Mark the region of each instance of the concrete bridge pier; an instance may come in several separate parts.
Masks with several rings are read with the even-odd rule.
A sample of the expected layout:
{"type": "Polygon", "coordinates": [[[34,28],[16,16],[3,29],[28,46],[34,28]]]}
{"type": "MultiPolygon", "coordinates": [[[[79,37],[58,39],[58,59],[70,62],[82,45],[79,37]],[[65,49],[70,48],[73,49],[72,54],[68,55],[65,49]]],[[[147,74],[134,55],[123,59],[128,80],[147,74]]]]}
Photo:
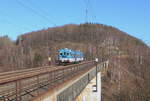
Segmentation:
{"type": "Polygon", "coordinates": [[[94,85],[96,85],[96,77],[93,78],[85,88],[76,99],[75,101],[101,101],[101,73],[100,71],[97,75],[97,92],[95,92],[95,88],[96,89],[94,85]]]}

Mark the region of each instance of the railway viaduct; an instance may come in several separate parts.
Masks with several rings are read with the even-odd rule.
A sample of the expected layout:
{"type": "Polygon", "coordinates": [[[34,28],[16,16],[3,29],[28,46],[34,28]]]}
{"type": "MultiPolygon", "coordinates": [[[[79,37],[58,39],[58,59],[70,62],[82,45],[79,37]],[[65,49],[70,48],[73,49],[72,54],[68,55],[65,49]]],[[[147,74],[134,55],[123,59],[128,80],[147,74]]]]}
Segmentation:
{"type": "Polygon", "coordinates": [[[96,63],[92,61],[87,61],[82,63],[71,65],[66,66],[50,67],[44,67],[32,69],[23,70],[4,73],[0,73],[0,101],[88,101],[87,98],[90,101],[90,95],[95,98],[92,99],[101,99],[100,95],[101,91],[101,73],[102,71],[106,71],[108,67],[108,61],[105,61],[100,63],[96,63]],[[99,96],[96,95],[98,94],[99,96]]]}

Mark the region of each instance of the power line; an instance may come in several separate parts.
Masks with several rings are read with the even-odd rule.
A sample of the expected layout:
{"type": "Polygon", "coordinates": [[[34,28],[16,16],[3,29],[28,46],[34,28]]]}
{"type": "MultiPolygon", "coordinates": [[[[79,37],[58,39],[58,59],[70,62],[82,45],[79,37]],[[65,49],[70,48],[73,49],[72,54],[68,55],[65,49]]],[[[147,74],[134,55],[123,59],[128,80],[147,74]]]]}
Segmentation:
{"type": "Polygon", "coordinates": [[[91,15],[93,18],[93,22],[95,18],[95,21],[97,19],[96,16],[94,9],[90,0],[89,1],[89,8],[92,8],[90,9],[91,11],[91,15]],[[93,11],[93,15],[92,13],[93,11]]]}
{"type": "MultiPolygon", "coordinates": [[[[19,26],[17,27],[29,30],[33,30],[31,28],[26,26],[22,26],[22,24],[18,24],[20,25],[16,24],[16,22],[14,22],[14,20],[15,18],[11,16],[12,17],[7,17],[10,15],[8,13],[0,11],[1,15],[4,15],[6,19],[7,18],[10,20],[7,20],[8,25],[9,24],[19,26]]],[[[40,27],[38,26],[34,24],[35,25],[31,25],[29,26],[33,26],[40,27]]],[[[21,18],[21,17],[20,16],[20,18],[21,18]]]]}
{"type": "MultiPolygon", "coordinates": [[[[28,29],[29,31],[29,29],[21,26],[9,20],[3,19],[5,22],[5,24],[8,24],[12,26],[13,27],[15,27],[18,32],[19,33],[23,32],[21,30],[27,31],[25,30],[28,29]]],[[[18,34],[17,36],[19,36],[18,34]]]]}
{"type": "Polygon", "coordinates": [[[96,13],[95,15],[94,10],[92,4],[90,0],[83,0],[83,1],[85,4],[85,20],[87,23],[89,19],[90,21],[90,16],[91,14],[91,18],[93,19],[94,22],[94,18],[96,21],[96,13]],[[93,13],[92,14],[92,12],[93,12],[93,13]]]}
{"type": "Polygon", "coordinates": [[[19,4],[25,8],[29,10],[35,14],[39,16],[45,20],[45,21],[49,22],[55,26],[57,25],[54,23],[45,16],[38,12],[38,11],[31,7],[26,5],[27,4],[23,4],[25,3],[19,0],[16,0],[18,4],[19,4]]]}
{"type": "Polygon", "coordinates": [[[20,29],[20,28],[25,30],[26,29],[26,30],[31,30],[30,28],[27,27],[24,27],[25,26],[19,25],[14,22],[14,23],[12,18],[8,18],[8,14],[5,13],[0,11],[1,12],[1,14],[5,15],[6,17],[5,18],[7,18],[7,19],[4,19],[6,23],[7,22],[7,24],[9,24],[16,27],[17,29],[20,29]],[[10,19],[8,20],[8,19],[10,19]]]}
{"type": "Polygon", "coordinates": [[[89,4],[89,0],[83,0],[83,1],[85,4],[85,22],[88,22],[88,18],[89,8],[88,9],[89,4]]]}
{"type": "MultiPolygon", "coordinates": [[[[31,7],[35,6],[33,7],[39,10],[37,11],[40,11],[45,17],[50,18],[51,17],[53,19],[55,18],[50,14],[47,13],[47,12],[37,5],[34,4],[36,3],[34,3],[29,0],[25,2],[29,2],[27,3],[33,6],[31,7]],[[51,16],[49,16],[49,15],[50,15],[51,16]]],[[[56,23],[53,21],[51,19],[51,23],[52,21],[54,25],[55,24],[56,27],[56,23]]]]}

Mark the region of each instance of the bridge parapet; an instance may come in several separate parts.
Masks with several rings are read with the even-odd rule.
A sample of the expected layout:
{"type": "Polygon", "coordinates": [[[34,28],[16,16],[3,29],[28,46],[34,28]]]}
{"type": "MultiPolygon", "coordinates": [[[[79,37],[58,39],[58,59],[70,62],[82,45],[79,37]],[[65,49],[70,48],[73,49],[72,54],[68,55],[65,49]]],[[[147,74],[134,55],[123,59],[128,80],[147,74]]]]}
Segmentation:
{"type": "Polygon", "coordinates": [[[38,96],[42,93],[46,91],[50,88],[58,87],[57,86],[57,85],[71,78],[75,75],[76,75],[81,72],[79,71],[84,71],[87,69],[92,68],[90,67],[94,64],[93,63],[92,61],[87,61],[77,64],[65,66],[51,67],[45,67],[23,70],[16,71],[5,73],[1,73],[0,76],[0,101],[28,101],[33,98],[38,96]]]}
{"type": "MultiPolygon", "coordinates": [[[[48,101],[45,99],[53,99],[49,101],[72,101],[68,99],[73,99],[77,96],[79,95],[79,94],[84,88],[90,80],[94,77],[96,72],[94,63],[92,62],[94,61],[87,61],[82,63],[73,65],[66,66],[52,67],[54,68],[45,67],[34,69],[32,69],[17,71],[5,73],[0,74],[0,101],[27,101],[31,100],[36,101],[48,101]],[[70,95],[68,97],[68,94],[72,94],[70,95]],[[62,100],[62,99],[66,99],[67,100],[62,100]],[[48,93],[43,93],[46,92],[48,93]]],[[[102,68],[106,67],[106,62],[104,62],[99,64],[98,65],[98,71],[101,71],[102,68]]]]}
{"type": "MultiPolygon", "coordinates": [[[[96,75],[96,66],[91,67],[93,68],[88,69],[88,70],[81,73],[80,74],[73,77],[69,80],[61,84],[52,90],[50,90],[42,95],[33,100],[34,101],[74,101],[81,92],[86,86],[96,75]]],[[[97,70],[98,72],[102,71],[106,71],[108,67],[108,61],[107,61],[97,64],[97,70]]]]}

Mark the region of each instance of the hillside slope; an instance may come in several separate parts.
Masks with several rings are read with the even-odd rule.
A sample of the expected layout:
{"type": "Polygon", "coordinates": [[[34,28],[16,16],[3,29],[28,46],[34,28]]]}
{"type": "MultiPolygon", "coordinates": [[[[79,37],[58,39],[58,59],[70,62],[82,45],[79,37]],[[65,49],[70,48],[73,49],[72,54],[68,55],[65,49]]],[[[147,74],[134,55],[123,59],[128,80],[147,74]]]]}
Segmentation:
{"type": "Polygon", "coordinates": [[[102,61],[108,59],[110,62],[108,71],[106,75],[103,80],[103,95],[104,101],[148,101],[150,95],[148,95],[150,91],[150,76],[149,78],[150,72],[150,48],[146,45],[140,40],[131,36],[126,33],[119,30],[113,27],[100,24],[93,24],[85,23],[87,24],[76,25],[72,24],[59,27],[51,28],[43,30],[27,33],[23,35],[19,36],[16,42],[11,42],[8,37],[4,37],[0,38],[0,72],[6,71],[20,69],[37,67],[49,64],[48,63],[48,56],[52,57],[52,64],[54,65],[57,58],[57,50],[65,47],[83,51],[85,54],[87,60],[91,60],[97,57],[102,61]]]}

